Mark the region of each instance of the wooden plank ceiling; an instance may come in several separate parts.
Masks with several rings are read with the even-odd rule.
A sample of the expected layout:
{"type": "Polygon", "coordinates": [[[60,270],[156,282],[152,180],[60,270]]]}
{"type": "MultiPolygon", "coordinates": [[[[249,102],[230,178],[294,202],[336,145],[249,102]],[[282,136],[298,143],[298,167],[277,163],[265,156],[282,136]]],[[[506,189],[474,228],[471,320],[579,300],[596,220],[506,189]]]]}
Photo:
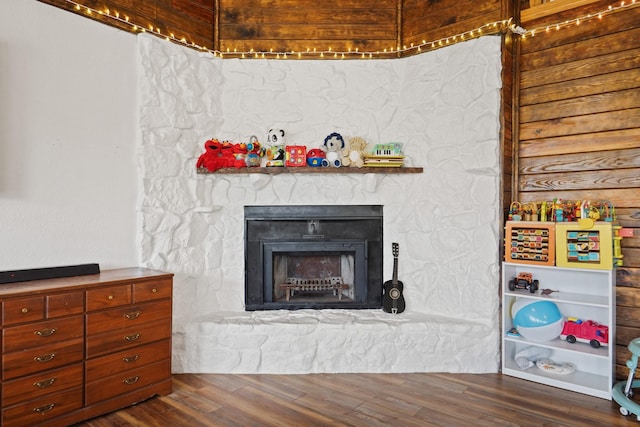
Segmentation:
{"type": "MultiPolygon", "coordinates": [[[[410,48],[427,42],[465,33],[466,39],[479,36],[470,32],[486,24],[502,20],[504,0],[383,0],[373,2],[366,0],[219,0],[38,0],[128,31],[151,31],[183,41],[188,45],[231,55],[235,52],[302,52],[307,56],[331,59],[339,56],[334,52],[348,52],[347,58],[360,58],[356,53],[373,53],[378,57],[397,57],[418,53],[417,49],[410,48]]],[[[490,26],[484,29],[484,34],[497,33],[503,29],[498,26],[490,26]]]]}

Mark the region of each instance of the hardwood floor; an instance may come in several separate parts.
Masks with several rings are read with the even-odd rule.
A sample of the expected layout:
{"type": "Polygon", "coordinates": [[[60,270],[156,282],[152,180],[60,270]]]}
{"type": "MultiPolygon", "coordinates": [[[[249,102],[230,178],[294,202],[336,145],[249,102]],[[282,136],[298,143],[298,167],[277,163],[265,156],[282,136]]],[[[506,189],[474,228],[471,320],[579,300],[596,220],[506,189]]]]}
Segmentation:
{"type": "Polygon", "coordinates": [[[177,374],[173,376],[174,390],[170,395],[151,399],[134,406],[77,425],[77,427],[150,426],[391,426],[639,426],[635,416],[622,417],[615,402],[567,391],[497,374],[341,374],[271,375],[177,374]]]}

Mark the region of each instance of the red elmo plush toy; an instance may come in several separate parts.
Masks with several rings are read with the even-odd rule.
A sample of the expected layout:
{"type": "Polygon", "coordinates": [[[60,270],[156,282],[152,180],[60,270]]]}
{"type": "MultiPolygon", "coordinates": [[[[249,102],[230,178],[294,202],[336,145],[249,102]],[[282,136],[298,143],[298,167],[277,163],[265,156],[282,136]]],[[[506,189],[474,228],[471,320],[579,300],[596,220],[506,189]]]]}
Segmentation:
{"type": "Polygon", "coordinates": [[[227,142],[221,143],[216,139],[211,139],[206,141],[204,145],[206,151],[199,158],[197,162],[197,168],[201,168],[203,167],[212,172],[219,169],[229,167],[233,167],[235,160],[233,154],[233,147],[231,143],[227,142]]]}
{"type": "Polygon", "coordinates": [[[248,151],[246,143],[238,143],[233,145],[234,159],[234,168],[242,168],[247,166],[246,161],[248,151]]]}

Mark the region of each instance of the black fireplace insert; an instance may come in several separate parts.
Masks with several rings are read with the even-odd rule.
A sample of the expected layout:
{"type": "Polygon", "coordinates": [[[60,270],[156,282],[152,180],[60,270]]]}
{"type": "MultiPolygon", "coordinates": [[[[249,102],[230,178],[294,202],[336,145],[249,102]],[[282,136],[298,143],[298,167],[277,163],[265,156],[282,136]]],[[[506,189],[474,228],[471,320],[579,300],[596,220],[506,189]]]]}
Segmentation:
{"type": "Polygon", "coordinates": [[[290,205],[286,206],[246,206],[244,210],[245,222],[245,309],[249,311],[277,309],[328,308],[360,309],[381,307],[382,284],[383,224],[382,205],[290,205]]]}

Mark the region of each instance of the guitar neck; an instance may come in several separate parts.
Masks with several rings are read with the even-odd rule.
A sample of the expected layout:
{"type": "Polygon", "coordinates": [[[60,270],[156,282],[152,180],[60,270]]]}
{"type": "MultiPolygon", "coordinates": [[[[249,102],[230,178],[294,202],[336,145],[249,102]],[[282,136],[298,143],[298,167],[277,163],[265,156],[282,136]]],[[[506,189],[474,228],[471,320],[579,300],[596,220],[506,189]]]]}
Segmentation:
{"type": "Polygon", "coordinates": [[[398,282],[398,257],[394,257],[393,273],[392,282],[395,286],[398,282]]]}

